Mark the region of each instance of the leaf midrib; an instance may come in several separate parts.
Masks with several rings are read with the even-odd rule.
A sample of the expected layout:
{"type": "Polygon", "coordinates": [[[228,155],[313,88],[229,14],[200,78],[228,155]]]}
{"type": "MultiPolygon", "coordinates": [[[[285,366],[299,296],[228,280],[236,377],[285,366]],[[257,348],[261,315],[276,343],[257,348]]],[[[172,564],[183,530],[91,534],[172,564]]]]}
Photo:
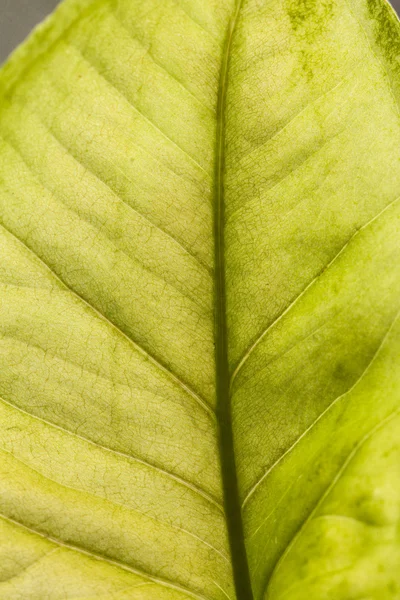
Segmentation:
{"type": "MultiPolygon", "coordinates": [[[[224,181],[225,161],[226,100],[228,84],[228,75],[233,37],[244,0],[236,0],[231,19],[228,22],[222,56],[217,108],[216,152],[215,165],[214,190],[215,278],[215,341],[216,363],[217,413],[219,427],[219,444],[227,526],[231,550],[232,566],[236,590],[236,600],[253,600],[240,505],[233,440],[232,421],[230,398],[230,373],[228,361],[224,247],[225,201],[224,181]]],[[[98,314],[100,318],[106,321],[121,334],[152,362],[165,371],[192,396],[198,395],[192,390],[153,356],[148,355],[147,351],[139,346],[116,325],[83,298],[54,273],[61,283],[98,314]]],[[[94,555],[81,548],[67,544],[60,540],[44,536],[59,545],[91,556],[135,573],[145,575],[128,566],[112,560],[107,557],[94,555]]],[[[172,588],[203,600],[203,596],[182,588],[168,581],[153,577],[147,577],[152,581],[172,588]]],[[[54,36],[49,33],[50,25],[48,22],[41,30],[41,37],[49,36],[47,41],[42,40],[40,55],[54,42],[54,36]]],[[[19,73],[17,68],[3,92],[10,94],[19,73]]],[[[25,72],[38,56],[35,50],[24,69],[25,72]]],[[[39,535],[43,534],[9,518],[8,520],[28,529],[39,535]]],[[[85,11],[78,10],[80,16],[96,3],[92,0],[85,11]]],[[[59,20],[64,9],[63,5],[58,11],[59,20]]],[[[12,61],[15,69],[17,54],[12,61]]],[[[72,24],[69,18],[67,27],[72,24]]],[[[72,22],[78,18],[75,14],[72,22]]],[[[46,267],[52,271],[48,265],[44,263],[46,267]]]]}
{"type": "Polygon", "coordinates": [[[253,600],[247,555],[245,545],[234,450],[230,396],[230,373],[228,360],[226,303],[224,242],[224,225],[225,203],[224,184],[225,162],[226,102],[228,83],[228,75],[233,38],[243,2],[243,0],[236,0],[234,13],[228,24],[222,59],[218,94],[216,146],[215,193],[214,197],[215,215],[214,231],[215,237],[215,335],[217,414],[219,426],[219,443],[225,510],[237,600],[253,600]]]}

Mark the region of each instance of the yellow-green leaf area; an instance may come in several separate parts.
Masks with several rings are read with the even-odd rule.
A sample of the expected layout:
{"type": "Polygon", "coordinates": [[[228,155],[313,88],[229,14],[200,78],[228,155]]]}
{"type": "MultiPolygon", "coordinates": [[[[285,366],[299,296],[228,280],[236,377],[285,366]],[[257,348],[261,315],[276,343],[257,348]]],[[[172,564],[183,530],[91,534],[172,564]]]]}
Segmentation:
{"type": "Polygon", "coordinates": [[[400,595],[400,324],[400,32],[398,18],[385,0],[65,0],[15,53],[0,71],[0,596],[1,600],[395,600],[400,595]]]}

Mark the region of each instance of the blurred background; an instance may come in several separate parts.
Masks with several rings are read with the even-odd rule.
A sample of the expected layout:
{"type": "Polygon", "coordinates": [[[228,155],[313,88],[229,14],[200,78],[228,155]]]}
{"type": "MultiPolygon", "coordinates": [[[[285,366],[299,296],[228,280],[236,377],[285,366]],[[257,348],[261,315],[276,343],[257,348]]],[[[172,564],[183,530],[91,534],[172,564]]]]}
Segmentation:
{"type": "Polygon", "coordinates": [[[56,6],[60,0],[0,0],[0,62],[3,62],[16,46],[22,42],[34,26],[44,19],[56,6]]]}
{"type": "MultiPolygon", "coordinates": [[[[52,11],[59,2],[59,0],[0,0],[0,63],[4,61],[16,46],[26,37],[33,27],[52,11]]],[[[400,0],[392,0],[392,4],[400,14],[400,0]]]]}

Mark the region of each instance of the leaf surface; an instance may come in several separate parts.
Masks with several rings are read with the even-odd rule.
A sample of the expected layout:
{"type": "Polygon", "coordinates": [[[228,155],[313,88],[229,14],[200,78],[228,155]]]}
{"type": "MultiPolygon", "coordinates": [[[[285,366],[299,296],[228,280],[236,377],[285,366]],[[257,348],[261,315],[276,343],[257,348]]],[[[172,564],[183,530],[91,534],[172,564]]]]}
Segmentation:
{"type": "Polygon", "coordinates": [[[184,600],[322,600],[396,600],[400,592],[399,310],[400,210],[400,40],[398,18],[383,0],[94,0],[66,0],[14,55],[0,73],[0,558],[0,597],[6,600],[184,600]]]}

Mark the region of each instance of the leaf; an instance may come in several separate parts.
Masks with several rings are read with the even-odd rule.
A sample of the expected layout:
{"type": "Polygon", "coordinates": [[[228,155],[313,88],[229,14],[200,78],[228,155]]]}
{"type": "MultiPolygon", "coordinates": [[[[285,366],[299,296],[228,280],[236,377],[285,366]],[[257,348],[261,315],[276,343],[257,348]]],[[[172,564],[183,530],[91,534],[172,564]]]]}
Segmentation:
{"type": "Polygon", "coordinates": [[[395,600],[400,594],[400,453],[399,304],[400,216],[400,39],[398,18],[384,0],[90,0],[66,0],[2,68],[0,124],[0,332],[0,598],[32,600],[227,600],[395,600]]]}

